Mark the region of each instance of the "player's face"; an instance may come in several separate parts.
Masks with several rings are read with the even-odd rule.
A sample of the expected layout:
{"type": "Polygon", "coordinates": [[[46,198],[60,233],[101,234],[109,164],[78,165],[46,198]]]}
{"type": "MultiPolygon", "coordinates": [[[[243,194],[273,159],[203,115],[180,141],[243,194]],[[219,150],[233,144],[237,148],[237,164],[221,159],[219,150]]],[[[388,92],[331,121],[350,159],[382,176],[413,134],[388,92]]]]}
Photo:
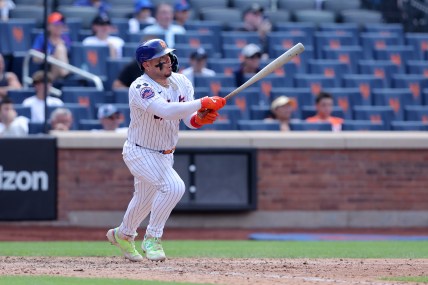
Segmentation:
{"type": "Polygon", "coordinates": [[[153,76],[156,77],[163,78],[167,78],[171,76],[172,72],[172,65],[171,60],[168,54],[161,57],[150,60],[150,64],[151,66],[150,70],[153,76]]]}

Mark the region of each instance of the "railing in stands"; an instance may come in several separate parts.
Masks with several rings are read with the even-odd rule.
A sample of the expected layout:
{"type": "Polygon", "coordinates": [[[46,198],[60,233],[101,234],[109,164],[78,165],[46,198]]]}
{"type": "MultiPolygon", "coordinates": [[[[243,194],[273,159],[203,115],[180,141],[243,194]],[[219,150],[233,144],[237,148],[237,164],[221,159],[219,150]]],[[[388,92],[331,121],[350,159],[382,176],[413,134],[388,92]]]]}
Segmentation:
{"type": "MultiPolygon", "coordinates": [[[[94,83],[96,89],[101,91],[104,90],[103,82],[100,77],[96,75],[74,66],[63,62],[53,57],[48,55],[47,59],[48,63],[52,64],[67,70],[82,77],[91,81],[94,83]]],[[[26,55],[24,59],[23,66],[23,76],[22,81],[25,88],[32,83],[32,79],[29,74],[30,66],[30,61],[31,57],[35,57],[39,59],[44,59],[45,55],[43,53],[33,49],[30,49],[26,55]]],[[[50,91],[53,95],[60,96],[62,92],[58,89],[52,87],[50,91]]]]}

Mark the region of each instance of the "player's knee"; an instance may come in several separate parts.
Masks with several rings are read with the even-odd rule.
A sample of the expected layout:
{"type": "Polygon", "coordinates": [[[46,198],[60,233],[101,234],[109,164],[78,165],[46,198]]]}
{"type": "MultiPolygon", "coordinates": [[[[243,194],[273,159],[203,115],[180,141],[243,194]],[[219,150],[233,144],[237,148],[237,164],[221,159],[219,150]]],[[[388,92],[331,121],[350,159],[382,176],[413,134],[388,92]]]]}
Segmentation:
{"type": "Polygon", "coordinates": [[[185,185],[183,181],[183,180],[179,179],[181,180],[176,181],[172,187],[174,193],[177,197],[181,198],[185,192],[185,185]]]}

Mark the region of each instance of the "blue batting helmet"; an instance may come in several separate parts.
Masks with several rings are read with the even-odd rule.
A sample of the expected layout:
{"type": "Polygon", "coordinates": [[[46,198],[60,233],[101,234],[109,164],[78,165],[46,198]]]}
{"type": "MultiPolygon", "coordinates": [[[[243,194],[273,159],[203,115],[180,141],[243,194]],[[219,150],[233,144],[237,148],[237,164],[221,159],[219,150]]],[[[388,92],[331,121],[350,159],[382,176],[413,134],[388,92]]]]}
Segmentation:
{"type": "Polygon", "coordinates": [[[167,44],[163,40],[159,39],[153,39],[140,44],[136,51],[136,59],[137,61],[140,65],[145,62],[152,59],[161,57],[175,50],[175,49],[168,48],[167,44]]]}

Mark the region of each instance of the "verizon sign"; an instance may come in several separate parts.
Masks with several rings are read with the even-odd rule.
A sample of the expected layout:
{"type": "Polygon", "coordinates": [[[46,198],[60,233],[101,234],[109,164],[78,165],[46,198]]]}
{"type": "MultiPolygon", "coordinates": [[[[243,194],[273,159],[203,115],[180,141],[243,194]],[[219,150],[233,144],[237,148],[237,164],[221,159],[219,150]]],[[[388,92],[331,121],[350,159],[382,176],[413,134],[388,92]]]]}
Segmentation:
{"type": "Polygon", "coordinates": [[[10,139],[4,138],[0,139],[0,220],[49,220],[56,219],[56,195],[57,191],[56,178],[56,142],[55,138],[48,136],[38,136],[15,139],[10,139]]]}

